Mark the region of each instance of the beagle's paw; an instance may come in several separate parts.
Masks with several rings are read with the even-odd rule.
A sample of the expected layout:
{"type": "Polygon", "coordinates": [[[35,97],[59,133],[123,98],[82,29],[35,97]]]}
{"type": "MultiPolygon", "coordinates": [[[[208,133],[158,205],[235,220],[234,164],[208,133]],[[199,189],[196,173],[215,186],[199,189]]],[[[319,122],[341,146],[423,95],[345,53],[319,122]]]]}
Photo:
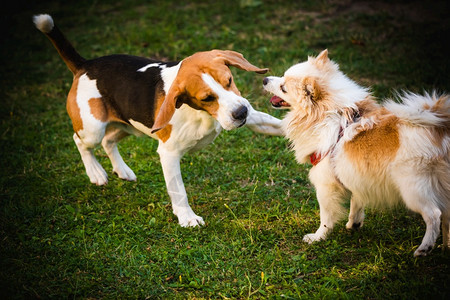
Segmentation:
{"type": "Polygon", "coordinates": [[[433,245],[428,245],[424,244],[426,245],[420,245],[418,249],[414,252],[414,257],[422,257],[426,256],[430,253],[433,248],[433,245]]]}
{"type": "Polygon", "coordinates": [[[98,185],[98,186],[105,185],[108,183],[108,177],[106,172],[100,164],[95,160],[94,160],[89,164],[85,164],[86,171],[91,183],[98,185]]]}
{"type": "Polygon", "coordinates": [[[178,215],[179,223],[182,227],[194,227],[201,226],[205,224],[203,218],[199,216],[198,216],[191,210],[183,213],[179,213],[178,215]]]}
{"type": "Polygon", "coordinates": [[[190,218],[186,221],[188,222],[181,223],[179,224],[183,227],[192,227],[203,226],[205,224],[203,218],[199,216],[194,216],[196,217],[190,218]]]}
{"type": "Polygon", "coordinates": [[[137,179],[137,178],[134,172],[125,164],[122,164],[113,169],[113,172],[118,175],[119,178],[124,180],[131,181],[136,181],[137,179]]]}

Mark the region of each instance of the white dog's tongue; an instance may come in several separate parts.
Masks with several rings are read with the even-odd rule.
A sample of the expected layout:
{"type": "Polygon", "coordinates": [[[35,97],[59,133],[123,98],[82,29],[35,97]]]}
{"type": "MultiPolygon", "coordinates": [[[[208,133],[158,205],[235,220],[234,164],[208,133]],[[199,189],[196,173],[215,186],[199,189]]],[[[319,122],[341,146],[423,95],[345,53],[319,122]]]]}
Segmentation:
{"type": "Polygon", "coordinates": [[[277,96],[273,96],[270,100],[271,104],[275,107],[287,107],[290,105],[286,102],[281,98],[277,96]]]}

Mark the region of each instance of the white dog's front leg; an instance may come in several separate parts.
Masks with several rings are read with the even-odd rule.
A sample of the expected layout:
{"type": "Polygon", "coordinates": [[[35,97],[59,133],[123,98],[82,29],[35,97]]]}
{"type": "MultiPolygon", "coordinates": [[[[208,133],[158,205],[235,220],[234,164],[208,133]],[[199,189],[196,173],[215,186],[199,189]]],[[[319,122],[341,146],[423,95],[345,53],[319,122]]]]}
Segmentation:
{"type": "Polygon", "coordinates": [[[358,229],[363,226],[364,218],[365,217],[364,210],[364,206],[360,203],[359,198],[354,195],[353,194],[350,203],[350,210],[348,222],[347,221],[346,228],[349,229],[358,229]]]}
{"type": "Polygon", "coordinates": [[[329,155],[310,170],[309,177],[316,189],[316,194],[320,209],[320,225],[316,232],[304,236],[303,241],[305,242],[312,243],[320,240],[324,240],[333,229],[334,226],[344,215],[345,210],[341,203],[349,196],[349,192],[344,187],[336,178],[331,165],[329,155]]]}
{"type": "Polygon", "coordinates": [[[159,146],[158,150],[168,193],[172,204],[173,212],[178,218],[180,225],[184,227],[194,227],[200,225],[204,225],[203,219],[195,214],[189,205],[187,196],[181,174],[180,163],[181,155],[177,153],[171,153],[159,146]]]}
{"type": "Polygon", "coordinates": [[[269,135],[282,136],[283,132],[281,124],[281,120],[274,117],[266,113],[261,112],[256,110],[251,107],[249,110],[249,115],[248,115],[246,124],[252,131],[269,135]]]}

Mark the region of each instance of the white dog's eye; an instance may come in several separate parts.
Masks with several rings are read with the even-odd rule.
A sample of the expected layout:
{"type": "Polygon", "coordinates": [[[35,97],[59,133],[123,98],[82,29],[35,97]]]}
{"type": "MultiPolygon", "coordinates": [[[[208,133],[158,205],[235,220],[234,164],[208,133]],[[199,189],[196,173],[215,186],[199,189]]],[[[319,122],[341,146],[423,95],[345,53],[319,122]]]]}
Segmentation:
{"type": "Polygon", "coordinates": [[[286,89],[285,91],[285,86],[284,85],[280,85],[280,88],[283,93],[287,93],[286,89]]]}

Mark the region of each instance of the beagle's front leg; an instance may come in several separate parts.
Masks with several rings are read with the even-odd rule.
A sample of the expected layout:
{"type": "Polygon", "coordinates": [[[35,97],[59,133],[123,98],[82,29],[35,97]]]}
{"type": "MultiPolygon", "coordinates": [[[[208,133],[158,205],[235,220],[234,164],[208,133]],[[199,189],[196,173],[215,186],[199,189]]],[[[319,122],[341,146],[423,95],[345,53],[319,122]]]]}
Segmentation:
{"type": "Polygon", "coordinates": [[[282,136],[283,132],[281,124],[281,120],[274,117],[266,113],[261,112],[256,110],[252,107],[250,107],[248,116],[246,124],[252,131],[269,135],[282,136]]]}
{"type": "Polygon", "coordinates": [[[178,218],[179,224],[183,227],[194,227],[200,225],[205,225],[202,217],[196,215],[190,207],[181,174],[180,163],[181,157],[182,155],[176,152],[169,151],[160,145],[157,150],[159,154],[167,189],[172,204],[173,212],[178,218]]]}

